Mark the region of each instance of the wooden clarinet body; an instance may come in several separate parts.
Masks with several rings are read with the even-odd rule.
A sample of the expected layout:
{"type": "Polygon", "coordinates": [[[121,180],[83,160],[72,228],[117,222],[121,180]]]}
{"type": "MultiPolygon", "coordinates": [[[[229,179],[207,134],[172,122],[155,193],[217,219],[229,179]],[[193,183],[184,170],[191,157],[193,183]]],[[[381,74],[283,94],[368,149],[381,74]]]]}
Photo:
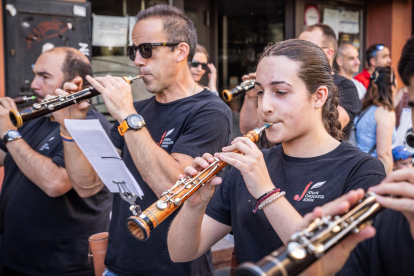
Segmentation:
{"type": "MultiPolygon", "coordinates": [[[[219,171],[228,164],[215,157],[215,161],[212,163],[205,169],[193,177],[186,177],[177,181],[173,187],[162,194],[161,198],[137,216],[131,216],[127,221],[127,225],[132,235],[139,240],[144,241],[148,239],[150,235],[150,231],[156,227],[183,204],[186,200],[200,188],[214,178],[219,171]]],[[[273,124],[269,123],[262,127],[251,131],[244,136],[255,142],[259,139],[261,133],[273,124]]]]}

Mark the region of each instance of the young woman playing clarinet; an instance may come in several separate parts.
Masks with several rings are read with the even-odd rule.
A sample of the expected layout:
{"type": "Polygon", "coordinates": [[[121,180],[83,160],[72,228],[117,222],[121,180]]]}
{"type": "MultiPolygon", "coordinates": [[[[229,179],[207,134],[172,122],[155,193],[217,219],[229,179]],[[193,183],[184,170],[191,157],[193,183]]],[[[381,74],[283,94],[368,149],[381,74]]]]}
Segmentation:
{"type": "MultiPolygon", "coordinates": [[[[185,202],[180,212],[173,222],[168,235],[168,247],[171,259],[175,262],[185,262],[196,258],[205,252],[228,233],[233,232],[235,240],[235,248],[238,264],[248,261],[257,261],[285,243],[295,231],[303,215],[351,190],[359,188],[365,189],[380,182],[385,176],[384,167],[379,160],[342,141],[337,109],[338,101],[336,88],[333,83],[330,65],[322,49],[310,42],[294,39],[273,44],[266,49],[259,60],[255,87],[258,98],[258,107],[262,121],[274,124],[265,133],[271,142],[282,144],[261,152],[248,138],[237,138],[215,156],[234,167],[226,176],[223,181],[217,177],[200,189],[185,202]],[[220,184],[217,189],[214,194],[214,186],[220,184]],[[232,153],[237,150],[244,154],[232,153]]],[[[187,167],[185,171],[187,175],[194,175],[214,160],[212,155],[206,154],[201,158],[196,158],[191,167],[187,167]]]]}

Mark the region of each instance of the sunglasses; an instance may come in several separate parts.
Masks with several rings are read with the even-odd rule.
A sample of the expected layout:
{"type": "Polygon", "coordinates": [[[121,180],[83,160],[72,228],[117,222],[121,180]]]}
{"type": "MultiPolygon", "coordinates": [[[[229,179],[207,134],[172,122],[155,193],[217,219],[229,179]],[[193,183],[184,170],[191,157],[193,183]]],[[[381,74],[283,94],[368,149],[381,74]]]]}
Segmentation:
{"type": "Polygon", "coordinates": [[[196,68],[200,65],[201,65],[203,70],[206,70],[207,68],[207,63],[201,63],[195,60],[192,60],[190,64],[192,68],[193,67],[196,68]]]}
{"type": "Polygon", "coordinates": [[[386,45],[380,44],[376,46],[376,48],[372,53],[372,57],[375,57],[377,52],[382,50],[386,47],[384,46],[386,45]]]}
{"type": "Polygon", "coordinates": [[[127,54],[129,58],[133,61],[135,60],[137,50],[143,58],[147,59],[151,58],[152,54],[152,50],[154,46],[175,46],[181,43],[179,42],[166,42],[162,43],[143,43],[137,46],[128,46],[127,49],[127,54]]]}

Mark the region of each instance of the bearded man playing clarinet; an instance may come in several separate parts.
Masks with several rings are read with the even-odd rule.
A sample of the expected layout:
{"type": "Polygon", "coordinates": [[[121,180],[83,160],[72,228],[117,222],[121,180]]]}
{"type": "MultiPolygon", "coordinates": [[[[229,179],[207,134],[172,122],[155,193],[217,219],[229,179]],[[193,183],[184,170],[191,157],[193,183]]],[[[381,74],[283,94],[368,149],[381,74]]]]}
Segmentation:
{"type": "MultiPolygon", "coordinates": [[[[59,125],[53,116],[38,118],[27,123],[18,130],[10,121],[9,110],[17,109],[13,99],[0,97],[0,133],[3,143],[0,143],[0,165],[5,167],[5,175],[0,198],[0,242],[1,251],[0,262],[4,267],[4,272],[0,271],[0,275],[93,275],[93,265],[87,263],[88,245],[88,237],[98,232],[107,231],[109,224],[109,215],[112,196],[106,188],[92,198],[81,198],[72,188],[64,163],[62,139],[59,125]]],[[[40,55],[33,68],[34,78],[30,86],[39,100],[54,95],[56,89],[63,87],[63,82],[71,82],[74,86],[83,87],[86,75],[93,73],[89,59],[76,49],[67,47],[56,47],[40,55]]],[[[105,128],[109,131],[110,123],[98,111],[89,111],[87,115],[88,119],[99,119],[105,128]]]]}
{"type": "MultiPolygon", "coordinates": [[[[156,95],[149,99],[133,103],[130,86],[122,79],[109,76],[98,78],[87,77],[88,82],[101,93],[109,112],[117,121],[111,131],[110,138],[121,155],[125,163],[142,188],[144,196],[142,201],[136,201],[144,210],[157,200],[165,190],[170,189],[186,166],[190,165],[195,157],[202,155],[206,151],[212,153],[219,150],[229,142],[231,126],[231,111],[221,100],[209,91],[197,85],[192,76],[188,62],[192,60],[197,42],[196,31],[192,22],[178,9],[164,4],[140,11],[137,16],[137,22],[132,32],[133,46],[128,47],[128,55],[140,69],[146,89],[156,95]]],[[[171,261],[167,249],[167,230],[174,216],[170,217],[153,231],[150,238],[144,242],[140,242],[133,237],[127,227],[126,221],[131,214],[128,203],[115,195],[112,211],[112,218],[109,233],[109,243],[105,263],[107,267],[106,276],[115,275],[212,275],[212,264],[208,253],[191,262],[176,264],[171,261]]],[[[65,158],[73,188],[83,197],[92,196],[102,190],[104,185],[75,142],[64,142],[65,158]]],[[[68,118],[79,119],[85,116],[86,102],[58,111],[63,135],[69,135],[62,120],[68,118]]],[[[63,88],[67,91],[78,90],[71,84],[66,84],[63,88]]]]}

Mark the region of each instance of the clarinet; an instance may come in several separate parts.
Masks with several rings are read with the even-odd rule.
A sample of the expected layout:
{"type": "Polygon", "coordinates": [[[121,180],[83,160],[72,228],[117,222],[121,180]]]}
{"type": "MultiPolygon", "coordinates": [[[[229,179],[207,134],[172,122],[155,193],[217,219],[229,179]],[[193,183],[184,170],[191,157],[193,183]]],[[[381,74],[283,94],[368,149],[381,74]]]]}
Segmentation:
{"type": "Polygon", "coordinates": [[[235,97],[246,93],[248,91],[254,88],[255,82],[254,80],[246,80],[234,88],[230,90],[223,90],[222,95],[224,101],[229,102],[235,97]]]}
{"type": "MultiPolygon", "coordinates": [[[[18,110],[10,110],[9,116],[11,121],[13,125],[19,128],[23,125],[23,123],[40,117],[46,115],[50,114],[56,111],[80,102],[88,100],[91,98],[100,94],[96,89],[92,87],[88,87],[78,92],[74,93],[64,96],[60,95],[52,97],[47,99],[43,99],[40,103],[36,103],[32,106],[24,109],[18,110]]],[[[134,80],[142,78],[142,75],[139,75],[135,77],[121,77],[130,85],[134,80]]]]}
{"type": "Polygon", "coordinates": [[[13,98],[13,100],[16,104],[20,104],[28,102],[28,101],[37,99],[37,97],[35,96],[21,96],[23,97],[19,97],[13,98]]]}
{"type": "MultiPolygon", "coordinates": [[[[132,216],[127,219],[127,224],[128,228],[134,237],[141,241],[144,241],[148,239],[150,235],[150,231],[156,227],[183,204],[186,200],[200,188],[210,181],[222,169],[228,164],[215,157],[215,161],[212,163],[205,169],[193,177],[190,176],[179,179],[170,189],[163,192],[161,198],[137,216],[132,216]]],[[[257,142],[261,133],[272,125],[272,123],[266,123],[263,127],[255,129],[249,132],[244,137],[250,138],[252,142],[257,142]]],[[[240,153],[237,150],[233,152],[240,153]]]]}
{"type": "Polygon", "coordinates": [[[234,276],[294,276],[299,274],[320,258],[331,249],[339,242],[352,233],[358,233],[364,227],[372,223],[370,219],[383,209],[375,200],[377,195],[369,192],[365,194],[363,201],[343,216],[328,216],[316,219],[306,229],[297,232],[292,235],[286,246],[282,247],[268,255],[256,263],[248,262],[240,265],[234,276]]]}

